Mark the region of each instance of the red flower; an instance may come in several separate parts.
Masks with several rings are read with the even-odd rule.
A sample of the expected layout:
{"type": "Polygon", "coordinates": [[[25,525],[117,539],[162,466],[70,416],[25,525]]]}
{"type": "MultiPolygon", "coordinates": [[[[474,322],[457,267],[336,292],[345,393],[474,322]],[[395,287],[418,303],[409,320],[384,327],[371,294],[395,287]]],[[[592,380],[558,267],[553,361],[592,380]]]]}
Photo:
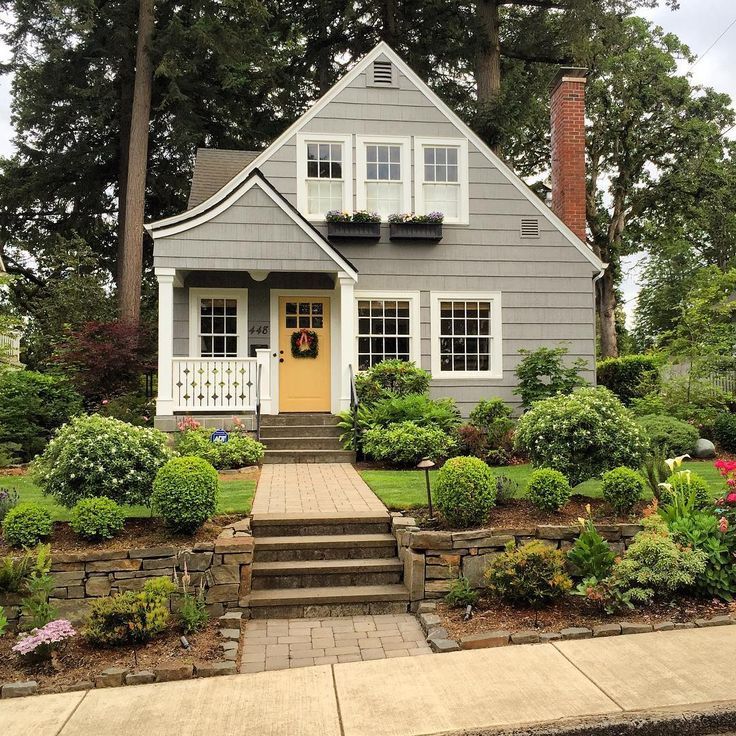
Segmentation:
{"type": "Polygon", "coordinates": [[[736,503],[736,492],[729,492],[731,493],[727,494],[726,499],[725,499],[727,503],[736,503]]]}

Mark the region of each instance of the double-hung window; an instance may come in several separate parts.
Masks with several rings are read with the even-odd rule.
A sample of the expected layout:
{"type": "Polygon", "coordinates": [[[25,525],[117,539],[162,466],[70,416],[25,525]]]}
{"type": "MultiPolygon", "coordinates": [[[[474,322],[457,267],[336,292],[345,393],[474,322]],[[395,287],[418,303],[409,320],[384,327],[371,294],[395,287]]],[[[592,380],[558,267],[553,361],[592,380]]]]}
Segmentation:
{"type": "Polygon", "coordinates": [[[358,187],[357,200],[358,208],[379,213],[384,221],[390,214],[410,212],[411,208],[411,191],[410,187],[411,173],[410,148],[408,139],[399,138],[358,136],[358,187]]]}
{"type": "Polygon", "coordinates": [[[246,322],[245,307],[247,297],[245,290],[227,289],[215,292],[199,289],[190,289],[190,351],[192,355],[204,358],[226,358],[246,355],[246,339],[243,326],[246,322]]]}
{"type": "Polygon", "coordinates": [[[397,359],[419,363],[419,294],[415,292],[357,292],[356,297],[356,331],[357,347],[356,364],[359,371],[367,370],[383,360],[397,359]]]}
{"type": "Polygon", "coordinates": [[[497,293],[431,292],[431,330],[432,372],[433,378],[502,378],[501,294],[497,293]]]}
{"type": "Polygon", "coordinates": [[[416,137],[415,142],[415,188],[416,210],[417,214],[428,214],[434,211],[442,212],[447,223],[468,223],[468,152],[466,139],[441,139],[416,137]]]}
{"type": "Polygon", "coordinates": [[[297,207],[308,219],[323,220],[326,213],[331,210],[352,211],[352,153],[351,136],[299,133],[297,137],[297,164],[298,172],[297,207]]]}

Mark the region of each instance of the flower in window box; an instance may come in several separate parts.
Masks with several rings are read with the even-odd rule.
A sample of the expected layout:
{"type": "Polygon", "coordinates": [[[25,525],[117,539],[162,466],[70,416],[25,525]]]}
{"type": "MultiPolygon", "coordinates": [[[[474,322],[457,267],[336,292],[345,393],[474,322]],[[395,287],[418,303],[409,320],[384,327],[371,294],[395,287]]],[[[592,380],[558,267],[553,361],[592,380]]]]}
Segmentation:
{"type": "Polygon", "coordinates": [[[443,224],[444,216],[443,212],[434,211],[424,215],[420,215],[413,213],[397,213],[389,215],[388,220],[390,224],[443,224]]]}
{"type": "Polygon", "coordinates": [[[379,213],[366,211],[367,210],[360,210],[354,212],[352,216],[352,222],[361,223],[380,223],[381,217],[379,213]]]}
{"type": "Polygon", "coordinates": [[[327,222],[347,222],[351,221],[351,215],[349,212],[337,210],[331,210],[326,213],[325,218],[327,222]]]}

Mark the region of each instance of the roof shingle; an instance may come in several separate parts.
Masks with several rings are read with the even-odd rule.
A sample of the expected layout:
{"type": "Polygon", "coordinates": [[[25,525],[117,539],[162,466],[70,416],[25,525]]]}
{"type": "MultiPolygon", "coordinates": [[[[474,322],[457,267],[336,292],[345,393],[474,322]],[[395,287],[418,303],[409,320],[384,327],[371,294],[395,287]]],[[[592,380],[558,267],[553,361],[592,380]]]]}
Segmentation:
{"type": "Polygon", "coordinates": [[[188,204],[188,209],[192,209],[203,202],[218,191],[257,157],[260,152],[236,150],[199,148],[197,150],[188,204]]]}

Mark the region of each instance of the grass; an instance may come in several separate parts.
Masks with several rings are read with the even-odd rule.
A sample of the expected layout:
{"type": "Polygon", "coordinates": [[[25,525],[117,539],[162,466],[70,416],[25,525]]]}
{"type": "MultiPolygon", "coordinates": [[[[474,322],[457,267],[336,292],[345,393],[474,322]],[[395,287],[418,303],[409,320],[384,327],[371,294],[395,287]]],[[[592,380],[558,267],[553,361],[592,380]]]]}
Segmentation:
{"type": "MultiPolygon", "coordinates": [[[[369,486],[390,510],[402,510],[426,506],[426,486],[423,472],[415,470],[364,470],[359,472],[369,486]]],[[[702,462],[687,462],[682,468],[688,468],[700,475],[709,483],[713,498],[717,498],[724,493],[724,482],[712,461],[702,462]]],[[[495,474],[508,476],[519,484],[521,498],[525,496],[529,478],[533,470],[530,464],[494,468],[495,474]]],[[[574,493],[595,498],[601,498],[601,480],[591,479],[575,487],[574,493]]],[[[433,482],[431,474],[429,481],[433,482]]]]}
{"type": "MultiPolygon", "coordinates": [[[[256,485],[254,480],[237,478],[229,479],[220,478],[220,498],[218,508],[218,513],[225,514],[246,514],[250,512],[256,485]]],[[[58,504],[51,498],[43,494],[40,488],[33,483],[28,476],[1,476],[0,481],[0,488],[15,489],[18,493],[20,502],[36,502],[50,511],[55,521],[68,521],[70,517],[70,510],[58,504]]],[[[152,516],[149,508],[142,506],[129,506],[125,508],[128,518],[138,518],[152,516]]]]}

